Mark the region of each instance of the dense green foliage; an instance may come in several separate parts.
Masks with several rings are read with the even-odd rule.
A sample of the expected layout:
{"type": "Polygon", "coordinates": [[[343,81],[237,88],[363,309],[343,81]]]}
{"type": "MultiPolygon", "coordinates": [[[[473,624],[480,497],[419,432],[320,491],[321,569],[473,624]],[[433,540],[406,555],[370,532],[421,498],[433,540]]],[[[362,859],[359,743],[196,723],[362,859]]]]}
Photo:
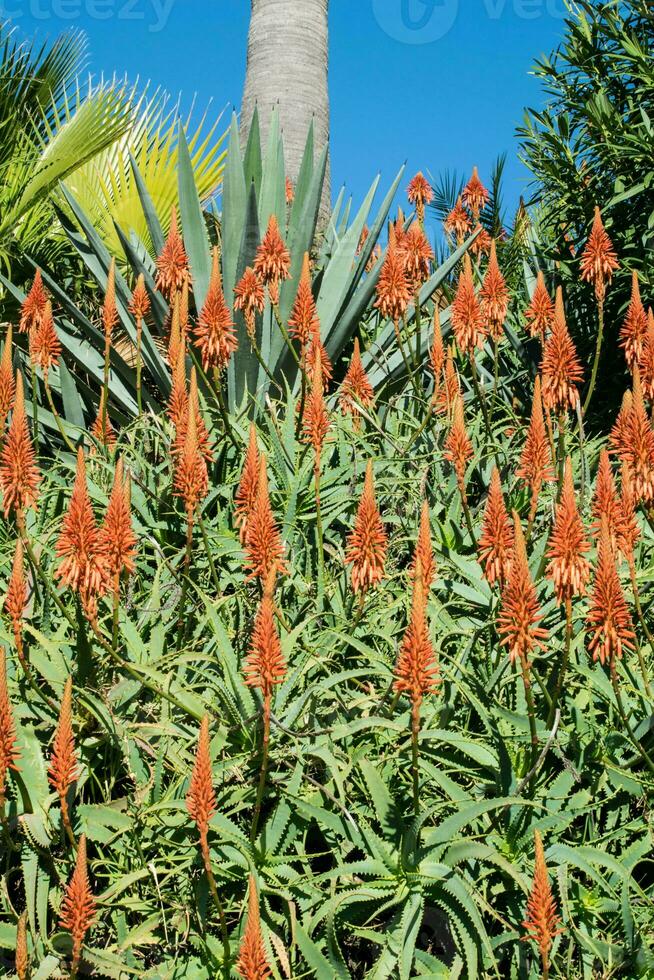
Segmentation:
{"type": "MultiPolygon", "coordinates": [[[[186,803],[200,717],[208,712],[217,807],[209,832],[210,858],[225,911],[232,967],[244,929],[248,874],[259,883],[266,953],[277,977],[537,977],[540,969],[536,947],[521,940],[533,865],[533,832],[540,829],[565,930],[555,941],[551,977],[649,976],[652,965],[651,777],[642,753],[652,752],[652,706],[635,652],[618,664],[622,710],[605,669],[586,653],[586,599],[574,600],[571,658],[557,717],[548,718],[565,647],[565,619],[543,574],[557,486],[543,489],[530,548],[530,564],[550,639],[532,663],[538,748],[534,759],[521,676],[499,644],[496,625],[500,599],[483,579],[476,552],[491,466],[498,460],[509,505],[526,517],[530,502],[514,475],[525,438],[525,419],[487,389],[491,439],[472,391],[468,359],[458,359],[474,453],[465,474],[474,540],[465,528],[456,481],[442,451],[450,422],[432,411],[429,372],[415,371],[413,388],[373,411],[360,433],[328,397],[331,430],[322,458],[320,526],[314,497],[312,451],[295,435],[299,396],[271,397],[257,424],[257,443],[269,456],[272,506],[284,539],[290,575],[281,578],[276,598],[287,675],[273,696],[270,762],[258,831],[250,836],[261,765],[261,700],[244,682],[243,670],[261,590],[248,577],[233,518],[234,498],[247,443],[247,414],[230,413],[231,439],[212,393],[202,407],[217,452],[186,570],[184,508],[172,492],[171,425],[162,415],[148,412],[123,428],[117,449],[132,477],[133,522],[138,541],[137,571],[124,587],[113,649],[111,603],[102,601],[97,635],[70,594],[54,585],[55,547],[72,487],[73,458],[64,455],[44,472],[39,511],[26,525],[44,579],[32,578],[24,635],[35,686],[30,687],[14,656],[9,657],[9,691],[18,725],[19,771],[10,775],[0,942],[8,956],[15,939],[15,914],[27,907],[32,964],[52,976],[71,949],[69,937],[57,928],[57,910],[74,861],[45,772],[64,682],[73,674],[74,734],[82,771],[69,798],[74,832],[86,834],[99,916],[84,946],[83,963],[95,976],[212,977],[224,974],[223,942],[186,803]],[[422,702],[417,812],[413,800],[409,701],[392,690],[397,653],[410,616],[410,567],[423,497],[429,504],[438,575],[426,608],[443,685],[422,702]],[[353,596],[344,554],[368,460],[374,461],[379,506],[390,540],[384,581],[361,601],[353,596]]],[[[580,446],[571,424],[566,437],[586,526],[598,444],[580,446]]],[[[87,464],[91,497],[98,518],[105,510],[116,458],[97,449],[87,464]]],[[[642,602],[649,620],[653,534],[644,520],[636,558],[642,602]]],[[[8,575],[16,530],[4,527],[4,566],[8,575]]],[[[638,626],[643,664],[652,672],[652,649],[638,626]]],[[[488,346],[476,366],[493,371],[488,346]]]]}

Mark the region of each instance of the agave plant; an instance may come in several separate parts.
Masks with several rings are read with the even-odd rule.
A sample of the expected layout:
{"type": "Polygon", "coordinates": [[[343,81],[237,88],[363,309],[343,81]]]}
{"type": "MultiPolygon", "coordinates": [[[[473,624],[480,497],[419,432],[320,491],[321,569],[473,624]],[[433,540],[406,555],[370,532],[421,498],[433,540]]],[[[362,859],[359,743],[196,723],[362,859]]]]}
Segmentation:
{"type": "MultiPolygon", "coordinates": [[[[371,207],[380,182],[377,176],[355,216],[350,220],[351,204],[340,195],[322,242],[317,243],[316,231],[325,167],[325,154],[314,161],[313,132],[308,133],[303,164],[289,205],[281,136],[274,112],[267,149],[262,152],[256,113],[245,150],[242,154],[236,118],[232,120],[218,223],[204,209],[184,126],[179,126],[177,145],[179,202],[184,243],[188,255],[196,313],[202,309],[209,289],[212,245],[220,238],[222,288],[229,303],[242,272],[252,265],[259,243],[272,216],[276,218],[291,256],[289,277],[281,285],[277,306],[267,298],[262,315],[257,317],[252,343],[242,313],[233,309],[238,344],[226,376],[227,405],[257,412],[264,403],[266,395],[300,388],[302,374],[285,330],[299,285],[305,253],[315,252],[312,286],[323,342],[331,361],[337,364],[364,322],[372,342],[363,359],[376,389],[405,384],[408,367],[394,345],[395,326],[371,308],[385,252],[372,269],[370,260],[382,234],[404,170],[400,170],[375,213],[371,207]]],[[[142,351],[145,404],[158,411],[170,392],[170,373],[161,351],[171,314],[168,304],[155,285],[157,256],[164,247],[168,215],[159,214],[137,161],[131,158],[132,180],[139,200],[138,227],[113,225],[126,263],[135,277],[143,275],[152,303],[151,323],[144,325],[142,351]]],[[[102,385],[104,336],[55,276],[42,269],[43,279],[60,313],[56,319],[64,354],[59,370],[52,373],[52,386],[65,422],[78,428],[91,411],[91,393],[102,385]]],[[[120,422],[136,413],[135,324],[128,310],[131,291],[127,276],[116,272],[117,313],[126,343],[112,346],[108,406],[120,422]]],[[[62,227],[101,292],[105,291],[113,254],[92,216],[86,213],[68,186],[61,186],[63,206],[55,208],[62,227]]],[[[424,284],[404,319],[410,331],[433,295],[446,280],[473,238],[455,250],[424,284]]],[[[41,417],[51,432],[57,431],[53,417],[46,409],[41,417]]],[[[16,299],[22,303],[26,295],[14,284],[6,283],[16,299]]],[[[432,327],[424,330],[423,358],[431,341],[432,327]]],[[[214,380],[203,378],[205,394],[216,386],[214,380]]],[[[447,325],[447,310],[441,314],[441,326],[447,325]]]]}

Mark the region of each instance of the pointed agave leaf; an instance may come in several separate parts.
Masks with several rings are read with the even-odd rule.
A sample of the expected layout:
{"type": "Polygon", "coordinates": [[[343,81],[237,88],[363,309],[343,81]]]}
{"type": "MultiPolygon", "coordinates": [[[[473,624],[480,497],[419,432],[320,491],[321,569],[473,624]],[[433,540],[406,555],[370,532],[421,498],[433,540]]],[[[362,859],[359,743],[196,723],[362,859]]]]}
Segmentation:
{"type": "Polygon", "coordinates": [[[314,127],[312,121],[310,125],[304,150],[301,164],[294,190],[294,195],[289,222],[289,228],[297,228],[299,220],[304,211],[305,201],[310,189],[314,170],[314,127]]]}
{"type": "Polygon", "coordinates": [[[204,303],[208,289],[211,271],[211,257],[205,221],[195,182],[192,163],[183,127],[180,120],[178,141],[179,197],[184,242],[188,254],[192,277],[196,308],[201,309],[204,303]]]}
{"type": "Polygon", "coordinates": [[[345,196],[345,188],[343,185],[339,191],[328,222],[321,245],[318,261],[319,267],[324,267],[333,248],[338,235],[339,224],[341,221],[341,215],[343,211],[343,203],[345,196]]]}
{"type": "Polygon", "coordinates": [[[367,219],[380,180],[379,175],[373,182],[353,222],[339,242],[323,277],[317,303],[323,337],[328,339],[352,282],[353,272],[357,265],[355,258],[362,231],[367,219]]]}
{"type": "MultiPolygon", "coordinates": [[[[267,380],[250,343],[245,324],[244,316],[241,311],[234,311],[234,318],[236,325],[238,341],[238,348],[230,361],[228,372],[228,389],[230,410],[241,403],[246,392],[253,393],[257,390],[258,382],[267,380]],[[260,378],[260,370],[264,377],[260,378]]],[[[255,187],[251,183],[247,204],[236,276],[238,281],[248,265],[252,265],[260,238],[255,187]]],[[[257,315],[257,344],[260,348],[261,336],[260,317],[257,315]]]]}
{"type": "Polygon", "coordinates": [[[165,237],[155,208],[146,184],[141,174],[135,158],[130,151],[130,161],[140,202],[143,210],[148,230],[156,255],[159,255],[163,249],[165,242],[165,237]]]}
{"type": "MultiPolygon", "coordinates": [[[[299,283],[304,254],[310,250],[314,239],[327,161],[327,148],[325,148],[314,170],[311,185],[306,196],[304,208],[297,224],[292,225],[289,232],[289,239],[292,263],[291,268],[291,276],[282,286],[280,293],[280,315],[284,323],[288,322],[299,283]]],[[[291,369],[297,377],[297,371],[292,368],[294,360],[287,348],[281,332],[275,323],[271,340],[271,361],[275,366],[273,372],[276,379],[284,376],[295,381],[291,369]]]]}
{"type": "MultiPolygon", "coordinates": [[[[251,122],[243,164],[246,187],[253,183],[257,192],[261,186],[262,174],[262,162],[260,128],[258,107],[255,106],[251,122]]],[[[233,121],[234,124],[236,118],[234,114],[233,121]]],[[[230,141],[232,137],[230,133],[230,141]]]]}
{"type": "Polygon", "coordinates": [[[325,148],[313,170],[311,180],[303,201],[301,210],[293,215],[289,227],[287,245],[291,255],[291,274],[289,280],[283,283],[280,293],[280,313],[285,323],[290,315],[299,282],[305,252],[310,252],[314,241],[320,203],[326,170],[327,152],[325,148]]]}
{"type": "Polygon", "coordinates": [[[240,250],[244,239],[245,222],[247,218],[249,187],[246,182],[240,148],[239,133],[235,114],[231,124],[229,145],[223,183],[222,216],[222,270],[225,295],[229,304],[231,304],[236,283],[240,250]]]}
{"type": "Polygon", "coordinates": [[[404,171],[402,166],[383,202],[358,261],[357,272],[351,280],[355,291],[350,290],[345,300],[346,305],[335,322],[326,346],[331,357],[336,358],[349,342],[373,296],[382,265],[381,259],[377,264],[375,269],[361,282],[363,272],[384,225],[404,171]]]}
{"type": "Polygon", "coordinates": [[[279,128],[279,113],[274,107],[271,116],[268,143],[264,161],[259,202],[259,223],[261,228],[265,230],[271,215],[275,214],[281,229],[285,225],[285,179],[282,144],[279,128]]]}

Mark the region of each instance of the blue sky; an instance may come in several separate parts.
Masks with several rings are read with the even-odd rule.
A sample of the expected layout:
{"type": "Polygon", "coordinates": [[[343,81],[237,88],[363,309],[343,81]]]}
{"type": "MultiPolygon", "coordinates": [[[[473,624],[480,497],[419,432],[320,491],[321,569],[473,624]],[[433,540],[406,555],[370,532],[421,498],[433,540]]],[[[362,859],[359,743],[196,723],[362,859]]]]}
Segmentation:
{"type": "MultiPolygon", "coordinates": [[[[388,183],[406,158],[410,174],[421,168],[435,175],[453,168],[466,173],[477,163],[483,180],[499,152],[508,151],[506,202],[512,209],[527,186],[528,174],[518,162],[514,133],[525,106],[541,102],[540,84],[528,74],[534,58],[556,46],[563,30],[564,0],[330,0],[333,187],[346,183],[356,200],[364,194],[378,169],[388,183]]],[[[216,111],[239,104],[244,76],[249,0],[0,0],[0,14],[10,17],[24,35],[53,36],[66,27],[82,28],[89,36],[92,72],[139,77],[182,97],[184,106],[190,105],[195,95],[200,108],[211,102],[216,111]]]]}

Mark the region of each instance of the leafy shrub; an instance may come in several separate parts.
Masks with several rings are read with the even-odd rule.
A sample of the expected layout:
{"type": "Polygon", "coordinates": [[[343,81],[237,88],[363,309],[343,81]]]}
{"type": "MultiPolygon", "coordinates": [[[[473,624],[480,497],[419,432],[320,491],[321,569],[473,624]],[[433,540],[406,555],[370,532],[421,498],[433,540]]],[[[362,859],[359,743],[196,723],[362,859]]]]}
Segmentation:
{"type": "MultiPolygon", "coordinates": [[[[626,3],[581,1],[570,6],[562,43],[553,54],[538,61],[534,72],[543,84],[545,107],[528,110],[519,132],[525,161],[535,177],[534,199],[539,205],[540,248],[551,269],[556,262],[556,279],[565,283],[571,307],[571,327],[583,354],[589,358],[595,346],[597,324],[591,291],[579,283],[578,263],[597,202],[603,202],[602,216],[622,259],[613,289],[607,298],[606,322],[609,339],[615,343],[631,297],[632,273],[637,272],[643,291],[650,294],[654,276],[652,252],[654,192],[652,162],[653,136],[651,110],[654,93],[654,80],[651,69],[654,41],[654,18],[651,4],[644,0],[630,0],[626,3]]],[[[617,373],[609,354],[601,364],[602,387],[611,396],[595,409],[604,425],[619,400],[624,381],[617,373]]]]}

